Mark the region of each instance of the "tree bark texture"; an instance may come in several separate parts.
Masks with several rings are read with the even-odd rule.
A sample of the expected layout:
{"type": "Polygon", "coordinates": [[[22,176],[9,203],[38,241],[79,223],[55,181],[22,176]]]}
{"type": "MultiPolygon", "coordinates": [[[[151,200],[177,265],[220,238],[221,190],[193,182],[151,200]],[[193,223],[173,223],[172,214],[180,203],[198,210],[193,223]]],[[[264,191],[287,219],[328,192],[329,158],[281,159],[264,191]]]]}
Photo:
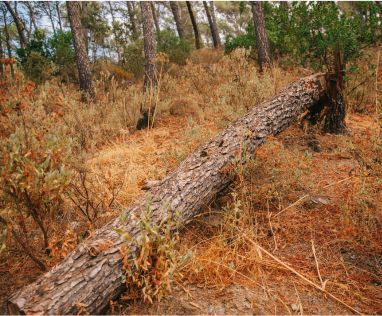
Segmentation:
{"type": "Polygon", "coordinates": [[[192,6],[190,1],[186,1],[187,8],[188,10],[192,25],[195,39],[195,47],[196,49],[200,49],[201,47],[201,42],[200,35],[198,27],[195,16],[193,11],[192,6]]]}
{"type": "Polygon", "coordinates": [[[256,43],[258,55],[258,60],[261,71],[263,68],[263,66],[272,67],[272,63],[269,44],[268,37],[266,31],[264,15],[263,10],[262,3],[258,1],[252,1],[251,4],[254,23],[255,27],[256,39],[256,43]]]}
{"type": "Polygon", "coordinates": [[[179,8],[177,2],[173,1],[170,1],[170,7],[173,14],[179,38],[182,39],[184,39],[184,32],[180,17],[179,12],[179,8]]]}
{"type": "Polygon", "coordinates": [[[215,48],[217,48],[221,46],[220,37],[218,31],[218,29],[216,23],[213,18],[211,14],[210,9],[207,2],[205,1],[203,1],[203,3],[207,17],[209,24],[213,41],[213,44],[215,48]]]}
{"type": "MultiPolygon", "coordinates": [[[[123,238],[114,230],[119,229],[129,233],[134,241],[140,232],[139,218],[143,208],[151,210],[152,222],[157,224],[175,212],[181,214],[179,219],[184,225],[188,222],[213,200],[217,193],[226,188],[233,179],[228,170],[238,162],[243,163],[245,159],[254,157],[256,148],[263,144],[267,136],[279,133],[296,121],[298,117],[316,104],[325,92],[325,81],[322,73],[300,79],[269,100],[258,105],[218,134],[215,138],[200,147],[178,166],[176,170],[150,188],[147,193],[125,210],[121,216],[95,232],[92,237],[82,243],[59,264],[36,281],[13,294],[8,301],[8,313],[45,314],[76,314],[84,307],[89,314],[101,313],[113,297],[114,298],[123,291],[122,276],[122,261],[119,250],[124,244],[123,238]]],[[[137,251],[137,247],[128,250],[130,255],[137,251]]]]}
{"type": "Polygon", "coordinates": [[[141,1],[140,3],[142,15],[142,23],[144,42],[145,66],[145,71],[144,84],[145,88],[155,87],[157,85],[156,70],[155,58],[156,54],[156,42],[154,30],[152,10],[149,2],[141,1]]]}
{"type": "Polygon", "coordinates": [[[4,2],[14,21],[18,32],[20,43],[21,48],[24,48],[27,44],[27,39],[25,33],[25,27],[23,23],[18,15],[12,7],[9,1],[4,1],[4,2]]]}
{"type": "Polygon", "coordinates": [[[82,98],[84,102],[90,99],[94,98],[95,94],[94,88],[93,88],[91,72],[86,47],[81,20],[80,7],[80,2],[68,1],[66,2],[67,6],[68,16],[70,23],[74,44],[78,71],[79,74],[80,88],[82,92],[82,98]]]}

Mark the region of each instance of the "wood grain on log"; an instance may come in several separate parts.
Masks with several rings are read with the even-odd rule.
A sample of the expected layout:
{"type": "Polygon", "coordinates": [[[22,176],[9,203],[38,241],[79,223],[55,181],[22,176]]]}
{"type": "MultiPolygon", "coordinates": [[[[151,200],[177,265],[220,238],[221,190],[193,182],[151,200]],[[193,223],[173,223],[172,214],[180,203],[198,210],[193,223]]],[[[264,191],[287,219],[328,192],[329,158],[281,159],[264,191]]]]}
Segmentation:
{"type": "MultiPolygon", "coordinates": [[[[254,157],[255,149],[262,144],[268,135],[276,135],[297,120],[299,116],[314,105],[322,96],[327,88],[322,74],[317,74],[297,80],[271,99],[256,106],[244,116],[219,133],[214,139],[203,145],[181,163],[179,167],[158,184],[150,188],[148,192],[127,209],[121,216],[95,232],[93,236],[81,244],[60,263],[33,283],[19,290],[10,297],[7,304],[9,313],[44,314],[75,314],[84,306],[87,312],[93,314],[102,312],[112,299],[123,291],[120,249],[124,242],[122,237],[115,232],[116,227],[126,231],[133,237],[140,233],[138,221],[140,210],[148,205],[152,211],[152,220],[157,223],[171,212],[178,211],[181,215],[181,221],[186,224],[211,201],[217,193],[227,187],[232,178],[224,171],[245,147],[246,157],[254,157]]],[[[130,249],[132,254],[137,249],[130,249]]]]}

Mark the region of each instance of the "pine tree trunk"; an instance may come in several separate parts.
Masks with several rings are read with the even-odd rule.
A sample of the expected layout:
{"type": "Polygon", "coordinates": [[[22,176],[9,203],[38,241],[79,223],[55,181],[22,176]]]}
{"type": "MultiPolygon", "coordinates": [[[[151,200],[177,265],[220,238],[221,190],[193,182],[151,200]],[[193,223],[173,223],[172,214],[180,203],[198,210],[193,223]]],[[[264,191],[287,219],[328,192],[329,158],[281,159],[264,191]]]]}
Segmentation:
{"type": "MultiPolygon", "coordinates": [[[[140,2],[142,17],[142,23],[144,43],[145,65],[144,89],[150,93],[156,88],[157,84],[157,74],[155,61],[156,53],[156,41],[154,32],[154,28],[153,17],[151,7],[149,2],[142,1],[140,2]]],[[[137,122],[136,127],[138,130],[143,129],[149,127],[150,122],[153,111],[153,107],[150,103],[147,109],[141,108],[141,115],[137,122]]]]}
{"type": "Polygon", "coordinates": [[[67,1],[66,4],[67,4],[68,16],[70,23],[74,44],[77,66],[79,75],[80,87],[82,94],[82,100],[87,101],[95,97],[95,92],[93,87],[90,66],[88,59],[82,26],[81,21],[80,6],[79,2],[71,1],[67,1]]]}
{"type": "Polygon", "coordinates": [[[144,85],[147,90],[152,87],[156,87],[157,83],[155,58],[156,54],[156,41],[154,32],[154,28],[152,12],[149,2],[140,2],[142,17],[142,25],[144,41],[145,67],[144,85]]]}
{"type": "Polygon", "coordinates": [[[28,1],[24,3],[27,5],[28,9],[31,22],[33,26],[35,32],[37,30],[37,26],[35,16],[34,10],[32,5],[31,2],[28,1]]]}
{"type": "MultiPolygon", "coordinates": [[[[213,139],[200,147],[178,166],[175,171],[150,188],[148,192],[132,205],[119,217],[101,229],[97,230],[90,238],[81,244],[59,264],[36,281],[13,294],[8,301],[8,313],[43,314],[77,314],[82,309],[91,314],[102,313],[112,299],[123,291],[122,276],[122,259],[119,251],[125,239],[115,231],[119,229],[128,233],[134,241],[140,233],[139,221],[141,210],[149,205],[151,212],[151,220],[155,224],[167,219],[174,211],[179,214],[181,223],[186,224],[213,200],[217,193],[225,189],[233,179],[230,173],[234,163],[244,163],[246,159],[253,159],[255,150],[265,142],[267,136],[276,135],[295,122],[301,114],[313,107],[321,98],[325,90],[325,80],[321,73],[297,81],[266,102],[256,106],[241,118],[222,131],[213,139]]],[[[131,255],[138,250],[135,245],[126,255],[131,255]]]]}
{"type": "Polygon", "coordinates": [[[126,2],[127,6],[130,23],[131,33],[132,37],[134,40],[138,38],[138,34],[135,17],[134,10],[131,0],[126,2]]]}
{"type": "Polygon", "coordinates": [[[195,47],[196,49],[200,49],[201,47],[201,42],[200,35],[196,19],[193,12],[191,3],[190,1],[186,1],[187,6],[190,17],[192,24],[195,40],[195,47]]]}
{"type": "Polygon", "coordinates": [[[153,19],[154,23],[157,36],[159,39],[160,33],[160,29],[157,13],[156,11],[154,2],[149,1],[151,2],[150,3],[153,19]]]}
{"type": "Polygon", "coordinates": [[[217,26],[210,12],[210,9],[207,2],[205,1],[203,1],[203,3],[207,17],[209,24],[213,41],[213,44],[215,48],[217,48],[221,46],[220,38],[217,26]]]}
{"type": "MultiPolygon", "coordinates": [[[[4,25],[4,29],[6,45],[7,50],[8,58],[12,58],[12,50],[10,40],[10,35],[9,33],[7,20],[6,11],[5,9],[2,9],[4,25]]],[[[12,64],[10,64],[11,76],[13,80],[15,77],[14,69],[14,65],[12,64]]]]}
{"type": "Polygon", "coordinates": [[[11,14],[15,23],[18,32],[20,43],[21,48],[25,48],[25,47],[27,44],[27,39],[25,35],[25,27],[18,15],[12,7],[9,1],[3,1],[5,4],[8,10],[11,14]]]}
{"type": "Polygon", "coordinates": [[[258,1],[253,1],[255,2],[251,2],[252,11],[255,28],[256,38],[256,43],[258,55],[258,62],[262,71],[264,66],[271,68],[272,67],[272,63],[269,44],[268,37],[266,32],[264,15],[262,5],[262,3],[258,1]]]}
{"type": "MultiPolygon", "coordinates": [[[[3,43],[1,33],[1,29],[0,32],[0,59],[3,59],[4,58],[3,43]]],[[[0,77],[3,78],[4,76],[4,67],[3,63],[0,62],[0,77]]]]}
{"type": "Polygon", "coordinates": [[[180,39],[184,39],[184,32],[182,24],[180,18],[179,12],[179,8],[177,2],[173,1],[170,1],[170,5],[174,18],[178,35],[180,39]]]}
{"type": "Polygon", "coordinates": [[[57,14],[58,21],[60,30],[62,32],[63,30],[62,25],[62,21],[60,9],[60,4],[57,0],[57,2],[55,2],[55,6],[57,14]]]}

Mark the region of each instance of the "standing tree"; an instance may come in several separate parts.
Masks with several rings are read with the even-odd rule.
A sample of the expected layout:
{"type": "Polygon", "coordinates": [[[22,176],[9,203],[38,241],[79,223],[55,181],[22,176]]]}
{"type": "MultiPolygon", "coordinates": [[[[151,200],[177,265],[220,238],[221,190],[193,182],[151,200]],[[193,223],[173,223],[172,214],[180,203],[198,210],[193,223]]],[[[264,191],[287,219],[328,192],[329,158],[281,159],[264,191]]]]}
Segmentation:
{"type": "Polygon", "coordinates": [[[255,28],[256,39],[256,43],[258,55],[258,60],[261,71],[264,65],[270,68],[272,67],[272,62],[270,52],[269,43],[267,35],[265,26],[265,22],[263,10],[262,3],[258,1],[253,1],[255,2],[251,2],[252,11],[255,28]]]}
{"type": "MultiPolygon", "coordinates": [[[[221,43],[219,34],[217,26],[216,21],[212,16],[207,2],[203,0],[203,4],[205,9],[209,24],[213,41],[213,44],[215,48],[217,48],[221,46],[221,43]]],[[[213,3],[211,3],[211,6],[213,6],[213,3]]]]}
{"type": "MultiPolygon", "coordinates": [[[[11,39],[10,37],[7,19],[7,10],[5,6],[1,5],[1,9],[3,17],[4,29],[3,27],[5,38],[5,43],[6,45],[8,58],[11,59],[12,57],[11,39]]],[[[11,74],[12,80],[15,76],[14,67],[12,63],[10,64],[11,74]]]]}
{"type": "Polygon", "coordinates": [[[184,39],[184,32],[180,17],[179,12],[179,8],[177,2],[173,1],[170,1],[170,4],[171,10],[173,14],[176,25],[177,31],[180,39],[184,39]]]}
{"type": "Polygon", "coordinates": [[[186,1],[187,6],[190,17],[192,24],[195,40],[195,47],[196,49],[200,49],[201,47],[200,33],[199,32],[197,23],[193,12],[191,3],[190,1],[186,1]]]}
{"type": "Polygon", "coordinates": [[[67,6],[68,16],[70,23],[74,45],[77,65],[79,76],[80,84],[80,88],[82,92],[82,100],[87,101],[95,96],[95,92],[92,83],[91,72],[87,54],[83,31],[81,21],[80,6],[79,2],[67,1],[66,4],[67,6]]]}
{"type": "Polygon", "coordinates": [[[17,13],[12,7],[9,1],[2,1],[4,2],[14,21],[19,35],[20,44],[21,48],[24,48],[27,44],[27,39],[25,33],[25,28],[24,24],[20,18],[17,13]]]}
{"type": "Polygon", "coordinates": [[[131,35],[132,39],[134,39],[134,40],[138,38],[138,34],[139,34],[137,29],[135,16],[135,12],[134,8],[133,3],[132,1],[126,1],[128,13],[130,23],[131,35]]]}
{"type": "Polygon", "coordinates": [[[159,39],[160,33],[160,29],[157,13],[155,7],[154,1],[150,1],[150,3],[153,19],[156,31],[156,33],[159,39]]]}
{"type": "MultiPolygon", "coordinates": [[[[156,55],[156,41],[155,37],[154,28],[153,17],[151,8],[150,3],[145,1],[141,1],[140,4],[142,16],[142,24],[144,43],[145,65],[144,87],[145,91],[149,91],[150,93],[156,88],[157,84],[157,79],[155,59],[156,55]]],[[[136,128],[139,129],[143,129],[149,126],[150,121],[151,109],[151,104],[149,104],[149,108],[144,110],[141,106],[141,116],[138,120],[136,128]]]]}

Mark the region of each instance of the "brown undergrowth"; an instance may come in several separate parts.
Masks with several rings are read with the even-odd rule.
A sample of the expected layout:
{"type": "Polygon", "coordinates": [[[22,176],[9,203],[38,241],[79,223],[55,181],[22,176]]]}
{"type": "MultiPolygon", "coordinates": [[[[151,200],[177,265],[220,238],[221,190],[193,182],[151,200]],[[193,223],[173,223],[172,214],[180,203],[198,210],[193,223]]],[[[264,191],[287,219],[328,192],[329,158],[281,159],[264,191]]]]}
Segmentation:
{"type": "MultiPolygon", "coordinates": [[[[179,272],[183,275],[175,280],[183,293],[192,285],[199,289],[195,295],[203,295],[203,289],[219,289],[219,293],[209,293],[211,299],[232,285],[245,286],[246,291],[261,289],[273,300],[251,299],[247,312],[286,313],[291,309],[287,293],[296,301],[296,293],[314,293],[315,298],[321,291],[314,290],[262,252],[253,242],[263,247],[317,284],[322,286],[312,248],[313,244],[322,280],[329,292],[358,310],[368,313],[377,313],[378,291],[380,287],[380,241],[377,233],[380,228],[380,163],[374,141],[378,127],[372,116],[352,115],[348,119],[351,135],[333,136],[316,133],[306,134],[297,128],[290,129],[258,151],[256,160],[237,170],[235,184],[228,195],[220,199],[183,231],[179,255],[193,258],[179,272]],[[294,284],[297,288],[282,287],[278,293],[275,284],[294,284]]],[[[45,255],[41,248],[35,247],[49,268],[57,263],[84,238],[117,214],[140,194],[142,185],[147,180],[161,179],[172,170],[199,145],[212,137],[230,122],[292,81],[310,73],[305,68],[288,71],[275,67],[271,72],[259,74],[254,63],[248,60],[243,50],[224,57],[219,53],[204,50],[195,54],[184,67],[168,65],[163,75],[154,129],[138,131],[134,129],[140,106],[145,100],[140,84],[122,85],[106,73],[96,80],[97,100],[85,106],[79,102],[80,96],[75,87],[52,81],[34,89],[26,100],[34,108],[55,118],[72,140],[73,159],[69,162],[74,172],[72,185],[78,194],[75,199],[65,198],[60,222],[50,221],[50,253],[45,255]]],[[[4,297],[17,288],[34,280],[41,272],[9,235],[6,250],[1,253],[0,276],[0,296],[4,297]]],[[[304,312],[314,312],[316,307],[320,313],[331,311],[303,301],[304,312]]],[[[146,307],[132,304],[126,312],[144,312],[146,307]]],[[[370,104],[360,100],[362,112],[372,111],[370,104]]],[[[214,313],[197,303],[202,308],[188,311],[195,313],[214,313]]],[[[42,242],[35,232],[31,244],[35,246],[42,242]]],[[[172,309],[164,300],[162,313],[172,309]]],[[[31,221],[27,226],[33,233],[37,229],[31,221]]],[[[21,79],[12,86],[17,87],[26,83],[21,79]]],[[[11,102],[18,100],[19,94],[13,93],[11,102]]],[[[123,313],[125,306],[115,310],[123,313]]],[[[348,312],[346,308],[333,311],[348,312]]],[[[329,304],[327,300],[321,300],[321,304],[329,304]]]]}

